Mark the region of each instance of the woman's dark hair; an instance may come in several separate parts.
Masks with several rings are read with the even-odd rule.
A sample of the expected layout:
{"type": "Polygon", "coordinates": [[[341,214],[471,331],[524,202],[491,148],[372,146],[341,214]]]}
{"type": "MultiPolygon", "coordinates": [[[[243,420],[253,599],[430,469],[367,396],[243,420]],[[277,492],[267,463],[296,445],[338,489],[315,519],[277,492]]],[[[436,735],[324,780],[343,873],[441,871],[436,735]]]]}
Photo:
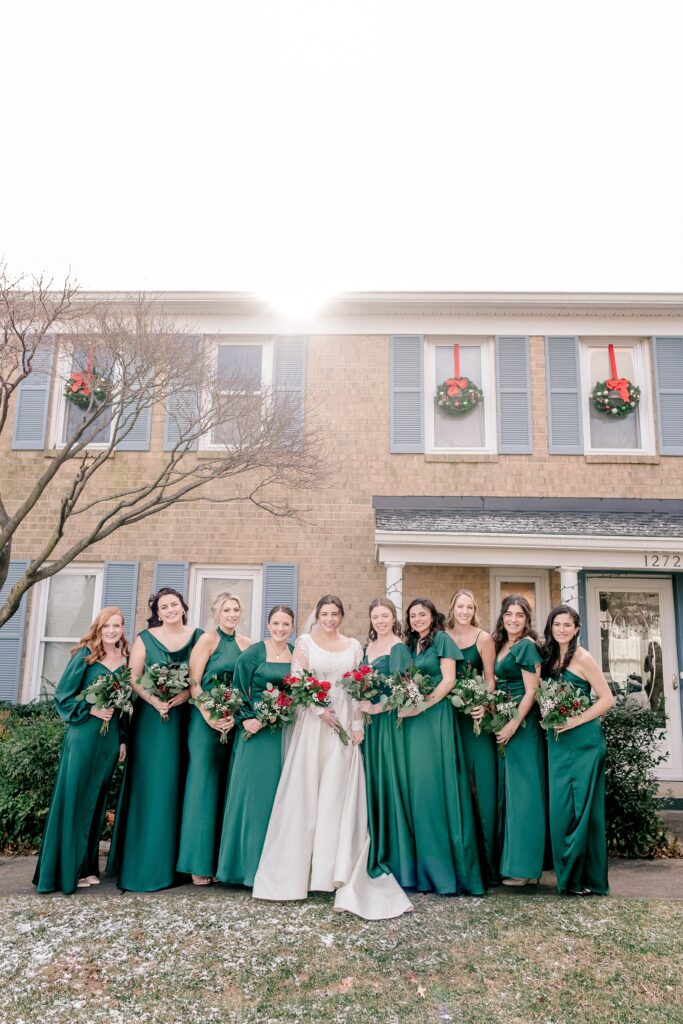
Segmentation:
{"type": "Polygon", "coordinates": [[[272,607],[268,613],[267,622],[269,623],[274,615],[279,612],[282,612],[286,614],[291,618],[293,624],[295,618],[293,610],[288,606],[281,604],[272,607]]]}
{"type": "Polygon", "coordinates": [[[416,598],[409,605],[406,611],[406,623],[404,632],[406,639],[406,643],[411,651],[417,651],[418,642],[420,642],[420,651],[423,652],[432,646],[435,637],[438,632],[443,630],[443,617],[437,610],[434,604],[431,600],[424,598],[416,598]],[[417,605],[422,605],[430,612],[431,618],[431,623],[430,630],[426,637],[420,641],[420,637],[418,633],[412,629],[410,622],[410,610],[417,605]]]}
{"type": "Polygon", "coordinates": [[[521,595],[512,594],[505,598],[502,603],[500,613],[492,635],[497,655],[509,638],[503,622],[504,615],[512,605],[518,605],[523,609],[525,616],[525,625],[523,633],[519,639],[530,638],[540,650],[541,644],[532,626],[532,612],[531,607],[527,599],[521,595]]]}
{"type": "Polygon", "coordinates": [[[162,622],[158,614],[158,606],[159,602],[162,597],[171,595],[178,598],[183,608],[183,615],[182,617],[183,625],[187,625],[187,614],[189,607],[184,598],[177,590],[167,587],[162,587],[154,594],[149,598],[148,605],[151,613],[147,620],[148,628],[161,626],[162,622]]]}
{"type": "Polygon", "coordinates": [[[580,625],[580,617],[577,611],[569,605],[562,604],[552,609],[547,619],[544,631],[544,642],[542,650],[543,661],[541,674],[544,679],[557,675],[561,675],[570,663],[576,651],[578,645],[580,625]],[[568,644],[564,659],[560,662],[560,648],[552,633],[553,621],[561,614],[569,615],[577,628],[577,631],[568,644]]]}
{"type": "Polygon", "coordinates": [[[327,604],[333,604],[339,611],[343,619],[345,613],[343,604],[340,598],[334,595],[328,594],[322,596],[317,603],[315,611],[315,621],[317,622],[322,607],[327,604]]]}
{"type": "MultiPolygon", "coordinates": [[[[375,608],[380,607],[386,608],[393,614],[394,620],[392,627],[393,634],[402,639],[403,635],[396,608],[394,603],[389,598],[383,597],[379,597],[372,600],[369,607],[369,616],[375,608]]],[[[372,642],[377,639],[377,632],[370,622],[368,634],[368,642],[372,642]]]]}

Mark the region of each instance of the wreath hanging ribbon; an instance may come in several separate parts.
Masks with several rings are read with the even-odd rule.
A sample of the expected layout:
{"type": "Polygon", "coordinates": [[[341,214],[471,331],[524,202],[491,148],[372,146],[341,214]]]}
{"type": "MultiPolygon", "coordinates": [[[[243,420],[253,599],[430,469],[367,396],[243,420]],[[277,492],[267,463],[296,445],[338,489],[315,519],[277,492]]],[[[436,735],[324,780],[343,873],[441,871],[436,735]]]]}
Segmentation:
{"type": "Polygon", "coordinates": [[[106,399],[109,383],[103,376],[94,369],[94,358],[89,355],[84,372],[73,372],[67,382],[65,388],[65,397],[80,408],[87,409],[93,399],[98,404],[106,399]]]}
{"type": "Polygon", "coordinates": [[[466,376],[461,376],[460,367],[459,346],[456,342],[453,346],[454,375],[438,386],[435,397],[435,405],[444,412],[450,415],[461,415],[470,411],[482,400],[483,396],[482,390],[466,376]]]}
{"type": "Polygon", "coordinates": [[[608,348],[611,376],[608,380],[596,382],[591,395],[594,407],[600,413],[611,416],[623,417],[634,411],[640,401],[640,389],[625,378],[620,378],[618,375],[614,345],[609,343],[608,348]]]}

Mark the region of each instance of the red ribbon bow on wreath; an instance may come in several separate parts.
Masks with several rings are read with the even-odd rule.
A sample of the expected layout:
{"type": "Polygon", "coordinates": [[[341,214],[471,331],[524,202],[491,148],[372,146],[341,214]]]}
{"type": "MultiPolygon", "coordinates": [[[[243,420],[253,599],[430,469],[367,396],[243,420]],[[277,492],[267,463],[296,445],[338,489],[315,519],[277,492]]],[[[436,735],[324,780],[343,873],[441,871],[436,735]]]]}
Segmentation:
{"type": "Polygon", "coordinates": [[[448,396],[452,397],[456,395],[461,391],[464,391],[469,384],[469,378],[450,378],[443,383],[448,387],[448,396]]]}
{"type": "Polygon", "coordinates": [[[92,381],[92,376],[88,374],[73,372],[69,383],[72,393],[80,393],[87,397],[90,393],[91,389],[89,381],[92,381]]]}
{"type": "Polygon", "coordinates": [[[616,362],[613,344],[608,344],[608,350],[612,377],[605,382],[608,389],[618,391],[623,402],[629,401],[629,381],[624,378],[618,378],[617,373],[616,362]]]}

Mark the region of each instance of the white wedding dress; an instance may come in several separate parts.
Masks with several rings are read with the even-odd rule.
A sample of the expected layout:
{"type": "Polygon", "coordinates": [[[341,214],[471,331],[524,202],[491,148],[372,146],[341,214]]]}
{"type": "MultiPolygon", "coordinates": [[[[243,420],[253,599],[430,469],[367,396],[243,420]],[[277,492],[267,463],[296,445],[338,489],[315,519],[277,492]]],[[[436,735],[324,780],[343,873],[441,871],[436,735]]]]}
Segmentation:
{"type": "MultiPolygon", "coordinates": [[[[258,899],[281,901],[305,899],[309,891],[335,891],[335,910],[348,911],[370,921],[395,917],[413,909],[411,903],[393,876],[388,874],[372,879],[367,872],[369,841],[364,770],[360,746],[344,746],[333,730],[310,709],[301,709],[293,728],[253,888],[253,896],[258,899]]],[[[340,723],[350,736],[354,703],[338,683],[344,673],[358,666],[362,658],[362,649],[356,639],[342,652],[330,652],[318,646],[309,634],[304,634],[299,641],[308,654],[308,668],[320,678],[331,683],[331,705],[340,723]]],[[[292,674],[301,668],[295,658],[292,663],[292,674]]]]}

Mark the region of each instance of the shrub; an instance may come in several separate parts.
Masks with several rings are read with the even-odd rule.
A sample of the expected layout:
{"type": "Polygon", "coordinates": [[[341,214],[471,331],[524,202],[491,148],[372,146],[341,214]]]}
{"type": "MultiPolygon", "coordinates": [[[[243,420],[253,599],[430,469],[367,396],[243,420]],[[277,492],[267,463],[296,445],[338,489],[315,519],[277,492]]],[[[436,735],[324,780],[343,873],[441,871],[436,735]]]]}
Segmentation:
{"type": "Polygon", "coordinates": [[[607,744],[606,767],[606,817],[608,849],[611,856],[631,858],[647,858],[664,854],[669,844],[666,826],[657,811],[658,783],[654,776],[654,770],[666,757],[658,752],[657,745],[662,736],[661,721],[661,709],[643,710],[624,704],[618,704],[602,719],[607,744]]]}

